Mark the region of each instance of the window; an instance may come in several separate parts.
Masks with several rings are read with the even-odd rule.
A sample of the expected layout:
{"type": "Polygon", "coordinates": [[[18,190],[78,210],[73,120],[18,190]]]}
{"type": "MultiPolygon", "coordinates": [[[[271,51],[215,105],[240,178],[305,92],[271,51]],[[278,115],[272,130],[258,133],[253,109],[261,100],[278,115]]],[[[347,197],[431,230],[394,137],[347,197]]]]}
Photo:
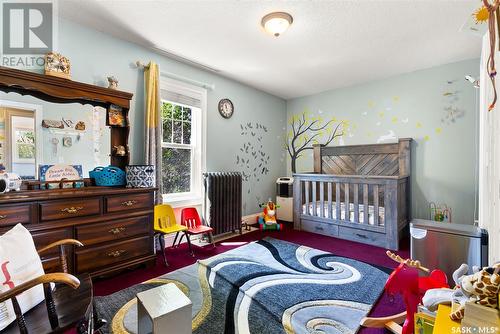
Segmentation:
{"type": "Polygon", "coordinates": [[[20,164],[34,164],[36,156],[34,121],[33,116],[29,117],[11,115],[10,117],[11,141],[12,162],[20,164]]]}
{"type": "Polygon", "coordinates": [[[162,123],[162,181],[164,201],[171,204],[200,204],[202,199],[202,174],[205,165],[204,156],[204,116],[203,111],[206,98],[205,90],[197,87],[193,87],[171,80],[162,81],[161,95],[162,99],[161,109],[162,123]]]}
{"type": "MultiPolygon", "coordinates": [[[[192,188],[191,180],[194,149],[191,138],[192,130],[192,116],[194,108],[167,101],[162,101],[162,114],[163,136],[162,152],[163,184],[164,193],[171,194],[175,194],[190,193],[192,188]]],[[[194,109],[194,114],[198,111],[194,109]]]]}
{"type": "Polygon", "coordinates": [[[15,151],[14,160],[19,162],[20,161],[26,161],[33,162],[35,158],[35,140],[34,131],[30,129],[21,129],[17,128],[14,130],[15,142],[15,151]]]}

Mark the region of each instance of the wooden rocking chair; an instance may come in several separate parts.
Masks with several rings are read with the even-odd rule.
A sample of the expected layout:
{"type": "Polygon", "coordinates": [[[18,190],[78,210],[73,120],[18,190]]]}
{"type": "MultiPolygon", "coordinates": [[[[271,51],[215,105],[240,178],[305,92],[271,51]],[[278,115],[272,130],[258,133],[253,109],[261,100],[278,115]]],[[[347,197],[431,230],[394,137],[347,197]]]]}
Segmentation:
{"type": "Polygon", "coordinates": [[[67,273],[68,267],[65,249],[65,245],[84,246],[79,241],[72,239],[64,239],[42,248],[37,252],[40,254],[54,247],[59,247],[60,251],[59,257],[63,272],[46,274],[33,279],[0,294],[0,303],[11,299],[16,316],[16,321],[3,330],[1,334],[9,334],[13,333],[28,334],[62,333],[73,328],[80,334],[93,333],[94,327],[93,300],[92,283],[89,275],[84,275],[77,277],[67,273]],[[42,302],[23,315],[16,297],[23,292],[39,284],[43,284],[45,299],[45,308],[42,302]],[[55,283],[55,288],[51,290],[51,283],[55,283]]]}

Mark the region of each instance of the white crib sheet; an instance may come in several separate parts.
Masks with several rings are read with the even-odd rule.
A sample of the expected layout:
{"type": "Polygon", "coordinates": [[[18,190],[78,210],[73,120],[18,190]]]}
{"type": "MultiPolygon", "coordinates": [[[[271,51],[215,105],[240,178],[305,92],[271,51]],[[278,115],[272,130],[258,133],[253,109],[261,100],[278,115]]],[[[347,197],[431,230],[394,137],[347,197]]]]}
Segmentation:
{"type": "MultiPolygon", "coordinates": [[[[340,210],[340,218],[337,218],[336,202],[332,202],[332,217],[329,216],[329,212],[327,202],[324,202],[324,217],[327,218],[334,219],[347,220],[346,217],[345,203],[341,201],[340,210]]],[[[314,215],[320,217],[321,209],[319,200],[316,204],[316,212],[317,213],[313,214],[313,202],[309,203],[309,210],[310,211],[306,212],[306,206],[307,205],[303,204],[302,209],[302,214],[314,215]]],[[[374,225],[374,211],[375,209],[373,205],[368,205],[368,221],[370,225],[374,225]]],[[[379,220],[378,225],[383,227],[385,220],[385,212],[384,207],[379,207],[379,220]]],[[[349,202],[349,221],[354,223],[354,204],[349,202]]],[[[359,203],[359,222],[364,222],[364,205],[359,203]]]]}

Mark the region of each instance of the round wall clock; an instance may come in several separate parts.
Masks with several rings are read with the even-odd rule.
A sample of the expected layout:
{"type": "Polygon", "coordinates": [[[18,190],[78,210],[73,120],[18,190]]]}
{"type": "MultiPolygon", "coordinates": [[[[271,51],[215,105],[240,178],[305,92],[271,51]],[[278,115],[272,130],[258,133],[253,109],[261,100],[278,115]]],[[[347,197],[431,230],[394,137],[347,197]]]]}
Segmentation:
{"type": "Polygon", "coordinates": [[[218,109],[221,116],[227,119],[231,117],[233,115],[234,109],[233,103],[228,99],[221,99],[218,104],[218,109]]]}

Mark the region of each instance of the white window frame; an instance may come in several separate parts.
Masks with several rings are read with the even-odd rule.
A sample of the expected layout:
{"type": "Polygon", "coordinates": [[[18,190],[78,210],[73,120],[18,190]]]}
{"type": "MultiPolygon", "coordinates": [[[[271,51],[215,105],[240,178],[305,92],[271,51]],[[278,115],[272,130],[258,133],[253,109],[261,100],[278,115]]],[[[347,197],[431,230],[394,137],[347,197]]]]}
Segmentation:
{"type": "Polygon", "coordinates": [[[162,95],[162,91],[170,91],[200,100],[200,108],[194,107],[171,101],[176,104],[192,108],[191,127],[191,144],[182,144],[162,143],[162,147],[181,148],[191,147],[191,191],[186,193],[166,194],[162,194],[163,202],[171,205],[174,207],[179,207],[195,205],[200,205],[203,201],[203,192],[202,175],[206,170],[206,127],[207,121],[206,117],[207,107],[207,90],[203,88],[180,81],[162,77],[160,85],[160,96],[162,103],[167,100],[162,95]]]}

